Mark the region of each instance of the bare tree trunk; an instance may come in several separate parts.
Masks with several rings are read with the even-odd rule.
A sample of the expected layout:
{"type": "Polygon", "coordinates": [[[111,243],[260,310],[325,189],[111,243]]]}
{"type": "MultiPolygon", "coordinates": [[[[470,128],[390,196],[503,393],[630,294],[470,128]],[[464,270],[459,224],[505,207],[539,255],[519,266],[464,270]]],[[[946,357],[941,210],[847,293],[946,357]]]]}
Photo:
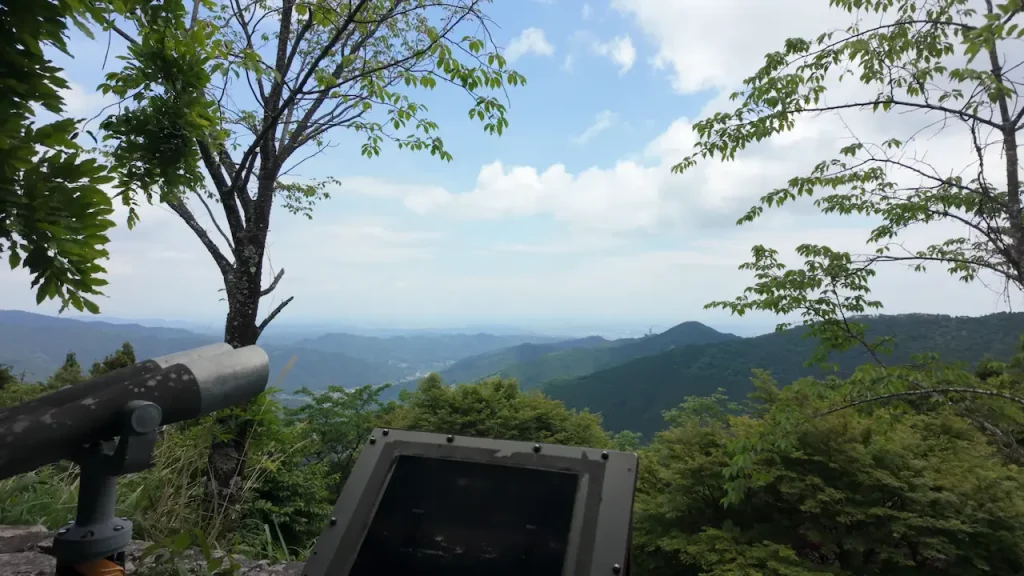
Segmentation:
{"type": "MultiPolygon", "coordinates": [[[[257,323],[260,295],[260,282],[261,266],[251,266],[239,259],[233,272],[233,278],[225,281],[226,294],[229,307],[225,322],[224,341],[236,348],[256,344],[260,334],[257,323]]],[[[249,246],[244,250],[252,250],[249,246]]]]}
{"type": "MultiPolygon", "coordinates": [[[[216,419],[217,428],[227,433],[221,438],[214,438],[208,457],[208,504],[211,514],[222,521],[229,516],[222,511],[234,508],[240,503],[246,470],[246,445],[252,429],[252,422],[244,414],[238,418],[221,416],[216,419]]],[[[236,348],[256,344],[261,331],[257,323],[261,286],[261,251],[247,245],[236,248],[236,261],[230,278],[225,278],[225,290],[229,307],[225,324],[224,341],[236,348]]]]}

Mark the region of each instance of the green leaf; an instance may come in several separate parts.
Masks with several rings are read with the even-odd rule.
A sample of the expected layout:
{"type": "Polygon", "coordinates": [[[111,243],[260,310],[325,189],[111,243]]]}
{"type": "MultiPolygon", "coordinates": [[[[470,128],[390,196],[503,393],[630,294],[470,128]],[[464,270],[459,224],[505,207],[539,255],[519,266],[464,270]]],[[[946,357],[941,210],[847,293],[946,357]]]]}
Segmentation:
{"type": "Polygon", "coordinates": [[[87,298],[82,298],[82,303],[88,312],[92,314],[99,314],[100,310],[97,304],[87,298]]]}

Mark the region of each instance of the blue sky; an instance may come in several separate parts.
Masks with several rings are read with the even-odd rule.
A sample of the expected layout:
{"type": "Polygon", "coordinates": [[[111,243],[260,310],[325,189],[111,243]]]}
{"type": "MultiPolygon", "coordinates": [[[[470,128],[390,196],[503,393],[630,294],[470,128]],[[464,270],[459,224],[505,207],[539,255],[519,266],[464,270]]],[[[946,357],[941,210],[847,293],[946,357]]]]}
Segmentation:
{"type": "MultiPolygon", "coordinates": [[[[496,24],[494,38],[529,84],[511,91],[510,128],[501,138],[485,135],[480,124],[465,119],[470,102],[448,87],[412,95],[429,108],[455,161],[445,164],[428,155],[388,150],[372,161],[359,156],[359,137],[339,130],[330,135],[335,147],[296,170],[297,178],[336,177],[343,183],[309,221],[278,211],[271,224],[270,267],[288,270],[277,294],[297,297],[280,319],[284,322],[331,322],[418,327],[476,323],[507,323],[548,330],[599,331],[612,327],[665,327],[688,319],[747,334],[769,330],[775,319],[763,316],[740,320],[702,308],[707,301],[737,296],[752,279],[736,269],[756,242],[776,246],[790,258],[797,243],[827,240],[836,247],[863,251],[869,221],[821,217],[807,203],[777,212],[756,225],[737,228],[733,222],[763,194],[837,151],[847,137],[843,125],[880,139],[917,127],[869,115],[815,119],[779,141],[753,147],[732,164],[709,163],[682,177],[668,170],[693,146],[692,121],[726,106],[725,97],[790,35],[814,35],[849,18],[829,10],[826,0],[781,0],[770,4],[743,0],[619,0],[586,2],[565,0],[496,0],[488,10],[496,24]]],[[[108,298],[101,302],[105,314],[130,318],[175,318],[215,322],[225,310],[217,290],[223,285],[209,257],[183,224],[164,208],[151,207],[136,230],[117,229],[112,236],[108,298]]],[[[890,312],[990,313],[1007,305],[985,287],[961,285],[940,273],[924,275],[890,269],[879,276],[875,291],[890,312]]],[[[92,117],[108,103],[93,90],[102,79],[106,36],[91,41],[76,33],[69,43],[76,58],[55,57],[74,86],[66,96],[73,116],[92,117]]],[[[0,307],[35,309],[27,279],[19,272],[0,273],[0,307]]],[[[966,141],[954,134],[928,143],[930,154],[959,163],[966,141]]],[[[914,232],[909,240],[924,244],[957,232],[940,226],[914,232]]],[[[111,42],[112,55],[124,49],[116,36],[111,42]]]]}

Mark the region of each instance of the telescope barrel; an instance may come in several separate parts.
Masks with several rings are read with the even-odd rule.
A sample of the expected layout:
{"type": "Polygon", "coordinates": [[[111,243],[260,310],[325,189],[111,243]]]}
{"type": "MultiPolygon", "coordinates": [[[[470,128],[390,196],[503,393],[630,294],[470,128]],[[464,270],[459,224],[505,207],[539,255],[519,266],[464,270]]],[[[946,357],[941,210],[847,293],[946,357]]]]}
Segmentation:
{"type": "Polygon", "coordinates": [[[27,401],[6,410],[0,410],[0,419],[15,418],[23,414],[29,414],[42,407],[54,407],[64,405],[92,395],[116,382],[123,382],[132,378],[156,373],[174,364],[186,362],[232,350],[229,344],[222,342],[139,362],[130,366],[116,370],[80,383],[65,387],[44,396],[27,401]]]}
{"type": "Polygon", "coordinates": [[[256,345],[233,350],[226,346],[222,351],[198,349],[152,361],[161,366],[157,371],[124,369],[114,378],[105,378],[106,384],[99,388],[92,381],[69,387],[88,386],[86,394],[59,391],[40,399],[31,411],[17,410],[0,416],[0,479],[32,470],[46,464],[69,458],[80,445],[110,439],[119,434],[118,424],[126,405],[133,401],[152,402],[161,408],[163,425],[194,419],[227,407],[246,403],[265,390],[269,380],[269,357],[256,345]],[[59,403],[44,400],[63,392],[59,403]]]}

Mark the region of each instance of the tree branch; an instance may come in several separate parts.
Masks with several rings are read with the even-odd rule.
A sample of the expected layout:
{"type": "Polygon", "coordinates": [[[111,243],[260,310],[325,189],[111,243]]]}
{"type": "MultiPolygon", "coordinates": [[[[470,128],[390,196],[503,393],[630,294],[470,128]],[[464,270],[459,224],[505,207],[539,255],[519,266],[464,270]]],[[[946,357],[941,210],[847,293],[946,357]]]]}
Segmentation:
{"type": "Polygon", "coordinates": [[[800,108],[794,111],[799,113],[808,112],[813,113],[835,111],[854,108],[860,108],[880,106],[884,104],[890,104],[910,108],[937,111],[971,120],[1002,130],[1001,124],[966,111],[950,108],[936,104],[914,102],[887,98],[872,101],[851,103],[811,108],[800,108]]]}
{"type": "MultiPolygon", "coordinates": [[[[283,155],[287,156],[297,148],[296,142],[301,139],[310,122],[318,110],[324,103],[330,91],[320,92],[298,122],[289,139],[283,147],[283,155]]],[[[372,30],[368,30],[348,51],[349,56],[354,54],[363,48],[368,40],[374,36],[393,11],[397,8],[398,2],[395,2],[388,14],[383,15],[372,30]]],[[[332,72],[331,76],[336,86],[344,70],[342,63],[345,58],[342,58],[332,72]]],[[[303,93],[304,83],[296,87],[296,93],[303,93]]],[[[351,38],[345,40],[346,45],[351,38]]],[[[315,67],[320,62],[314,62],[315,67]]]]}
{"type": "MultiPolygon", "coordinates": [[[[249,27],[249,23],[247,22],[244,14],[245,10],[237,0],[234,0],[235,10],[233,15],[241,30],[246,43],[246,48],[256,53],[256,50],[252,38],[252,32],[249,27]]],[[[256,81],[259,92],[258,96],[252,86],[251,75],[247,71],[246,78],[255,99],[265,106],[267,96],[261,75],[257,75],[256,81]]]]}
{"type": "Polygon", "coordinates": [[[271,283],[267,288],[263,289],[260,293],[260,297],[268,295],[276,288],[283,276],[286,270],[283,267],[274,277],[271,283]]]}
{"type": "Polygon", "coordinates": [[[216,244],[210,237],[207,232],[198,222],[187,206],[180,200],[173,200],[166,203],[188,226],[198,238],[210,254],[220,270],[225,275],[230,275],[232,268],[232,264],[224,255],[216,244]]]}
{"type": "Polygon", "coordinates": [[[221,165],[207,143],[197,139],[197,145],[205,167],[211,178],[217,191],[234,243],[238,244],[245,227],[239,208],[235,200],[235,196],[232,192],[233,183],[227,181],[221,165]]]}
{"type": "Polygon", "coordinates": [[[819,418],[851,408],[870,403],[879,401],[923,395],[931,395],[945,393],[960,393],[1002,398],[1024,406],[1024,398],[1000,392],[980,389],[959,387],[943,387],[890,393],[856,401],[818,414],[814,418],[819,418]]]}
{"type": "MultiPolygon", "coordinates": [[[[351,7],[348,15],[333,37],[322,47],[301,79],[297,84],[297,90],[289,95],[279,106],[275,106],[273,113],[265,115],[263,125],[244,153],[232,180],[235,184],[242,178],[240,172],[253,162],[257,153],[263,146],[264,140],[276,132],[276,125],[287,108],[294,102],[302,88],[313,76],[318,66],[334,49],[343,34],[353,22],[357,14],[368,4],[369,0],[359,0],[357,4],[351,7]]],[[[283,79],[278,84],[282,83],[283,79]]]]}
{"type": "Polygon", "coordinates": [[[202,193],[197,191],[195,194],[206,210],[214,226],[218,232],[225,241],[230,250],[234,251],[234,246],[230,238],[225,233],[219,224],[209,205],[203,197],[202,193]]]}
{"type": "MultiPolygon", "coordinates": [[[[360,79],[390,68],[398,68],[427,54],[439,43],[443,40],[464,20],[475,10],[479,0],[474,0],[470,6],[444,24],[437,38],[419,50],[401,59],[383,63],[360,72],[340,82],[341,74],[344,70],[339,63],[331,73],[335,83],[331,85],[311,91],[304,91],[305,82],[297,86],[296,90],[304,95],[310,96],[316,93],[317,97],[307,110],[291,135],[290,139],[282,148],[282,156],[286,157],[299,147],[299,141],[304,135],[309,123],[313,121],[313,116],[323,103],[327,96],[343,84],[350,83],[360,79]]],[[[396,10],[402,1],[396,1],[388,15],[380,20],[376,21],[377,27],[362,38],[360,42],[350,50],[350,55],[356,52],[370,38],[374,35],[379,27],[396,14],[402,12],[396,10]]]]}
{"type": "Polygon", "coordinates": [[[282,302],[258,325],[257,330],[259,336],[272,320],[278,316],[283,309],[294,299],[294,295],[286,299],[282,302]]]}
{"type": "MultiPolygon", "coordinates": [[[[218,191],[232,235],[237,240],[244,228],[241,217],[231,195],[232,187],[221,168],[222,164],[230,169],[234,168],[234,164],[226,150],[219,145],[215,156],[207,143],[197,139],[197,145],[205,165],[218,191]]],[[[244,190],[236,190],[234,195],[238,200],[246,217],[248,217],[251,207],[251,202],[244,190]]],[[[132,45],[137,45],[138,41],[114,23],[108,20],[107,25],[115,32],[132,45]]],[[[200,5],[197,0],[196,6],[200,5]]]]}
{"type": "Polygon", "coordinates": [[[110,29],[116,33],[124,39],[130,44],[137,45],[138,41],[129,34],[108,19],[106,25],[110,27],[110,29]]]}
{"type": "Polygon", "coordinates": [[[192,10],[189,27],[189,29],[194,28],[198,20],[201,2],[201,0],[194,0],[192,10]]]}

